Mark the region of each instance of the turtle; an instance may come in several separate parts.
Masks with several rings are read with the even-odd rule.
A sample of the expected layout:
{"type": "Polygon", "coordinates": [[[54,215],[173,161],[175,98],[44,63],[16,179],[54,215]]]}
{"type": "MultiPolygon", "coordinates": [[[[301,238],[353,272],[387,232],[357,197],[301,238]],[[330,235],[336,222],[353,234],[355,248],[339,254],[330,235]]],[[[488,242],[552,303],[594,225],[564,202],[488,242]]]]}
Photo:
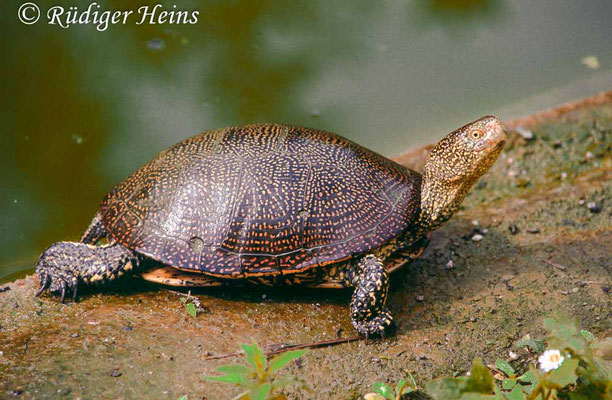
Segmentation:
{"type": "Polygon", "coordinates": [[[362,336],[392,335],[395,325],[387,304],[390,274],[421,254],[429,242],[431,233],[451,218],[472,186],[496,161],[506,141],[506,134],[499,118],[487,115],[452,132],[432,147],[421,174],[338,135],[320,130],[281,124],[254,124],[207,131],[182,141],[163,151],[111,190],[104,198],[90,224],[78,242],[61,241],[53,244],[44,251],[35,265],[41,284],[37,296],[46,290],[60,294],[62,303],[67,293],[76,301],[78,287],[103,285],[122,276],[141,273],[145,279],[179,285],[215,286],[239,283],[277,286],[292,285],[354,288],[350,303],[350,318],[353,326],[362,336]],[[152,273],[144,269],[150,259],[163,266],[152,273]]]}

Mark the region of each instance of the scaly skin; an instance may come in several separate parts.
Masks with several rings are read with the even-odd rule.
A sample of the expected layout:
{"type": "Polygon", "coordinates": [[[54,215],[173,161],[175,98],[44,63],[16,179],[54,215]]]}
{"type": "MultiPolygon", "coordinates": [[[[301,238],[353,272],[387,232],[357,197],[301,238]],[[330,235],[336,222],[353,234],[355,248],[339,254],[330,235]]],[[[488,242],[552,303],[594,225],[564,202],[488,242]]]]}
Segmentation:
{"type": "Polygon", "coordinates": [[[62,303],[66,294],[72,292],[73,300],[76,300],[78,284],[91,285],[100,285],[106,283],[131,271],[139,265],[142,257],[136,253],[116,243],[100,246],[71,242],[59,242],[52,245],[43,252],[36,265],[36,271],[41,280],[41,287],[37,295],[41,293],[47,288],[53,292],[60,292],[62,303]]]}

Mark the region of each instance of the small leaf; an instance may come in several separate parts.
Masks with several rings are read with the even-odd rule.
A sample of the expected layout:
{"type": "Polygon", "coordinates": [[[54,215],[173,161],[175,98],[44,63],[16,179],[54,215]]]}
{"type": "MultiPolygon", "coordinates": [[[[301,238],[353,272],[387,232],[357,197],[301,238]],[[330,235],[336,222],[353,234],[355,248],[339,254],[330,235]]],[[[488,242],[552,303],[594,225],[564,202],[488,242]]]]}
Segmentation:
{"type": "Polygon", "coordinates": [[[241,375],[246,375],[252,371],[246,366],[244,365],[225,365],[217,368],[216,370],[221,373],[241,375]]]}
{"type": "Polygon", "coordinates": [[[515,343],[515,348],[518,348],[527,347],[536,353],[541,353],[545,350],[545,346],[542,341],[531,339],[523,339],[515,343]]]}
{"type": "Polygon", "coordinates": [[[502,388],[506,390],[509,390],[516,386],[517,382],[515,379],[504,379],[502,382],[502,388]]]}
{"type": "Polygon", "coordinates": [[[501,359],[497,359],[495,364],[497,368],[505,373],[508,377],[512,377],[515,373],[515,371],[513,367],[507,362],[501,359]]]}
{"type": "Polygon", "coordinates": [[[187,311],[189,315],[195,318],[197,315],[197,313],[195,305],[193,303],[189,303],[185,305],[187,311]]]}
{"type": "Polygon", "coordinates": [[[247,384],[244,375],[234,374],[227,374],[222,376],[204,376],[203,379],[206,380],[216,382],[232,383],[241,386],[246,386],[247,384]]]}
{"type": "Polygon", "coordinates": [[[397,396],[401,396],[404,391],[405,387],[406,389],[407,384],[406,380],[402,379],[400,379],[396,385],[395,390],[396,397],[397,396]]]}
{"type": "Polygon", "coordinates": [[[252,388],[249,392],[250,400],[265,400],[271,390],[271,383],[268,382],[261,385],[258,385],[252,388]]]}
{"type": "Polygon", "coordinates": [[[464,391],[485,394],[492,394],[494,391],[494,384],[493,377],[490,371],[482,362],[481,358],[476,358],[474,361],[469,380],[466,382],[466,386],[464,391]]]}
{"type": "Polygon", "coordinates": [[[307,351],[305,350],[292,350],[294,351],[289,351],[276,356],[270,360],[268,369],[268,373],[273,373],[277,371],[292,361],[301,357],[305,355],[307,351]]]}
{"type": "Polygon", "coordinates": [[[181,396],[176,400],[188,400],[188,397],[185,395],[183,395],[181,396]]]}
{"type": "Polygon", "coordinates": [[[576,374],[576,369],[580,361],[576,359],[570,359],[566,358],[560,366],[556,369],[550,372],[546,379],[549,382],[559,386],[564,387],[568,385],[576,383],[578,377],[576,374]]]}
{"type": "Polygon", "coordinates": [[[461,392],[461,388],[466,384],[458,379],[447,378],[435,379],[437,380],[429,381],[426,385],[426,391],[433,399],[437,400],[458,399],[462,396],[461,392]]]}
{"type": "Polygon", "coordinates": [[[379,382],[375,382],[373,385],[373,391],[383,396],[385,399],[394,400],[394,394],[392,389],[387,385],[383,383],[379,382]]]}
{"type": "Polygon", "coordinates": [[[582,329],[584,330],[580,330],[580,332],[582,336],[586,341],[590,343],[594,341],[595,338],[593,334],[587,330],[582,329]]]}
{"type": "Polygon", "coordinates": [[[187,298],[185,297],[180,297],[179,299],[181,303],[185,303],[187,300],[187,298]]]}
{"type": "Polygon", "coordinates": [[[411,380],[411,384],[410,387],[415,390],[417,389],[417,385],[415,380],[412,374],[408,371],[408,375],[411,380]]]}
{"type": "Polygon", "coordinates": [[[512,391],[506,396],[508,400],[524,400],[527,398],[526,397],[520,385],[516,385],[512,391]]]}
{"type": "Polygon", "coordinates": [[[522,382],[529,383],[535,383],[537,379],[533,371],[529,371],[527,372],[521,376],[520,375],[517,379],[522,382]]]}
{"type": "Polygon", "coordinates": [[[246,360],[257,372],[261,374],[265,373],[267,361],[263,354],[262,349],[255,343],[249,344],[251,345],[246,344],[240,345],[246,355],[246,360]]]}

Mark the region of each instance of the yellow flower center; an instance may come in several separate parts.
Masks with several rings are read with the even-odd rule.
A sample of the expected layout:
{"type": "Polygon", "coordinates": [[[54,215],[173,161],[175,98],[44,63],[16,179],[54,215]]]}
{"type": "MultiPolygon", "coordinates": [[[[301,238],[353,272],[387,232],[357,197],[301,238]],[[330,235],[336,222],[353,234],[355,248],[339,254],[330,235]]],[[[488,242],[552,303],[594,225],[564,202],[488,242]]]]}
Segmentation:
{"type": "Polygon", "coordinates": [[[550,357],[550,361],[554,363],[556,363],[560,361],[560,355],[556,354],[552,354],[550,357]]]}

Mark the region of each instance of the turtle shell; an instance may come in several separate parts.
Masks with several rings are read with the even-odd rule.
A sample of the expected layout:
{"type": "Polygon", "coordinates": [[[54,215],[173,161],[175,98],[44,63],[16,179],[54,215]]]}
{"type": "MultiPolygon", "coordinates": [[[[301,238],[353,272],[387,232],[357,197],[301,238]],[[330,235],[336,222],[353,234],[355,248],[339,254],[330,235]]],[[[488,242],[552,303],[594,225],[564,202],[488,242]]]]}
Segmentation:
{"type": "Polygon", "coordinates": [[[224,278],[245,278],[253,276],[290,274],[346,260],[380,246],[407,230],[417,218],[420,208],[421,175],[335,134],[304,128],[274,124],[260,124],[209,131],[185,140],[164,151],[117,186],[105,197],[100,208],[103,223],[113,239],[126,247],[176,268],[200,272],[224,278]]]}

